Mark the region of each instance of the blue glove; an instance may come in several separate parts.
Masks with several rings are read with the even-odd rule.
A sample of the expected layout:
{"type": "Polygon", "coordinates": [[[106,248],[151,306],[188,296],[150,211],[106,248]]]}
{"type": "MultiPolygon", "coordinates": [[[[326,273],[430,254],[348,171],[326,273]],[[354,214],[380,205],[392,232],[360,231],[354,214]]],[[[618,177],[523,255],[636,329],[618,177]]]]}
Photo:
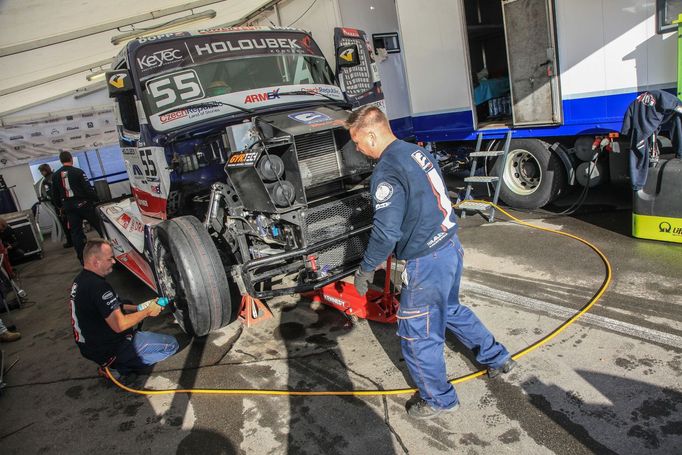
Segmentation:
{"type": "Polygon", "coordinates": [[[367,292],[372,281],[373,283],[374,271],[366,272],[359,267],[354,276],[354,285],[360,296],[364,296],[367,292]]]}

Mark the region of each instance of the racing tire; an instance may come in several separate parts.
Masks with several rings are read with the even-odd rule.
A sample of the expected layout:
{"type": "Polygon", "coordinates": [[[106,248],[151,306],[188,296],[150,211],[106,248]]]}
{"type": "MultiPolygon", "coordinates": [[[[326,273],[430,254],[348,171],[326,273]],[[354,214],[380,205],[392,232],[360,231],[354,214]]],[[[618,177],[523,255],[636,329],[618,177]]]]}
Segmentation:
{"type": "Polygon", "coordinates": [[[229,282],[219,253],[208,232],[195,216],[183,216],[162,222],[155,226],[153,248],[154,258],[161,294],[170,298],[173,304],[173,313],[176,320],[185,332],[191,335],[200,337],[231,323],[233,299],[239,294],[234,283],[229,282]]]}
{"type": "Polygon", "coordinates": [[[566,172],[560,158],[550,151],[548,146],[545,142],[535,139],[518,139],[511,141],[510,150],[505,163],[498,159],[493,168],[493,175],[501,177],[500,199],[510,207],[520,209],[536,209],[544,206],[556,198],[565,190],[567,183],[566,172]]]}

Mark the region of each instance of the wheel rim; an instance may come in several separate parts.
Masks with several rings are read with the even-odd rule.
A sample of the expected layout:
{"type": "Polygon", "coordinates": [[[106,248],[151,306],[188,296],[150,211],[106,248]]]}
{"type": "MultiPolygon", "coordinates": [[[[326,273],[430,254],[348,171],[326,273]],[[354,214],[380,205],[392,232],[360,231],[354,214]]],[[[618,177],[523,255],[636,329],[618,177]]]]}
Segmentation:
{"type": "Polygon", "coordinates": [[[182,311],[186,311],[187,307],[184,290],[182,288],[182,282],[177,267],[170,251],[163,242],[157,240],[157,248],[156,252],[157,264],[157,271],[161,294],[172,300],[174,305],[182,311]]]}
{"type": "Polygon", "coordinates": [[[542,181],[543,175],[541,167],[538,161],[532,154],[525,150],[521,149],[517,149],[510,152],[504,167],[503,178],[506,185],[513,193],[525,196],[532,194],[538,189],[542,181]]]}

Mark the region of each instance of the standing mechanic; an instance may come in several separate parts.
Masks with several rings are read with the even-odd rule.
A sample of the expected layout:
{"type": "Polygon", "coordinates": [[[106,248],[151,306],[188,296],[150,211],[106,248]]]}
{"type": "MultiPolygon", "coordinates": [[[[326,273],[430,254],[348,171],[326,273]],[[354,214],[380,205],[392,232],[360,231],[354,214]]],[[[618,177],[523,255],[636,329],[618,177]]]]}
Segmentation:
{"type": "Polygon", "coordinates": [[[70,301],[72,325],[76,343],[84,357],[100,365],[100,375],[104,366],[109,366],[122,375],[150,366],[174,354],[178,349],[178,343],[173,336],[135,330],[132,328],[148,317],[156,317],[163,308],[154,302],[139,311],[137,306],[123,303],[104,277],[111,273],[115,261],[112,249],[108,241],[101,239],[88,240],[84,250],[85,267],[74,280],[71,291],[70,301]]]}
{"type": "MultiPolygon", "coordinates": [[[[43,163],[37,168],[43,177],[43,188],[46,199],[39,202],[49,203],[54,205],[53,186],[54,183],[53,178],[54,174],[49,164],[43,163]]],[[[66,238],[66,242],[63,245],[64,248],[69,248],[73,247],[67,221],[65,215],[54,207],[56,213],[66,238]]]]}
{"type": "Polygon", "coordinates": [[[96,193],[87,180],[86,174],[80,169],[73,166],[73,158],[69,152],[64,151],[59,154],[60,161],[63,165],[53,176],[52,194],[54,205],[62,211],[67,220],[72,243],[76,251],[79,260],[83,265],[83,249],[87,239],[83,231],[83,221],[87,220],[91,227],[95,228],[102,237],[102,233],[94,206],[97,201],[96,193]]]}
{"type": "Polygon", "coordinates": [[[346,125],[359,151],[368,157],[379,160],[371,179],[371,188],[374,204],[374,224],[363,260],[355,276],[355,286],[362,296],[367,292],[376,268],[394,251],[398,259],[406,260],[398,317],[398,335],[401,339],[402,352],[411,375],[419,390],[419,399],[407,401],[407,413],[416,418],[433,418],[442,412],[457,409],[459,402],[455,389],[447,380],[444,352],[445,329],[452,331],[461,342],[475,353],[478,362],[488,366],[489,377],[509,372],[516,364],[504,346],[500,344],[470,309],[459,303],[459,290],[463,264],[463,249],[456,234],[457,224],[438,164],[431,154],[418,146],[397,139],[392,132],[387,118],[380,109],[370,106],[351,113],[346,125]]]}

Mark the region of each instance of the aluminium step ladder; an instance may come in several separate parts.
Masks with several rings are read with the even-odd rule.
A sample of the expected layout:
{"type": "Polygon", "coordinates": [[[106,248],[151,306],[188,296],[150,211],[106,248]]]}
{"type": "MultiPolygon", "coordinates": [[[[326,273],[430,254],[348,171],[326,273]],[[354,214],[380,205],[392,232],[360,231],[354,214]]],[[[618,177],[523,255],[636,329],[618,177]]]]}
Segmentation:
{"type": "Polygon", "coordinates": [[[476,212],[480,213],[490,222],[494,221],[495,208],[485,203],[471,201],[471,194],[473,183],[482,183],[491,184],[494,189],[494,193],[492,203],[497,205],[501,186],[500,176],[475,176],[478,158],[501,157],[502,162],[500,174],[502,175],[510,148],[512,131],[510,129],[506,135],[503,148],[502,150],[496,150],[482,151],[481,148],[484,133],[479,133],[477,139],[476,150],[469,155],[472,159],[472,163],[470,175],[464,179],[466,186],[465,195],[463,200],[457,207],[461,211],[461,217],[465,219],[467,211],[476,212]]]}

